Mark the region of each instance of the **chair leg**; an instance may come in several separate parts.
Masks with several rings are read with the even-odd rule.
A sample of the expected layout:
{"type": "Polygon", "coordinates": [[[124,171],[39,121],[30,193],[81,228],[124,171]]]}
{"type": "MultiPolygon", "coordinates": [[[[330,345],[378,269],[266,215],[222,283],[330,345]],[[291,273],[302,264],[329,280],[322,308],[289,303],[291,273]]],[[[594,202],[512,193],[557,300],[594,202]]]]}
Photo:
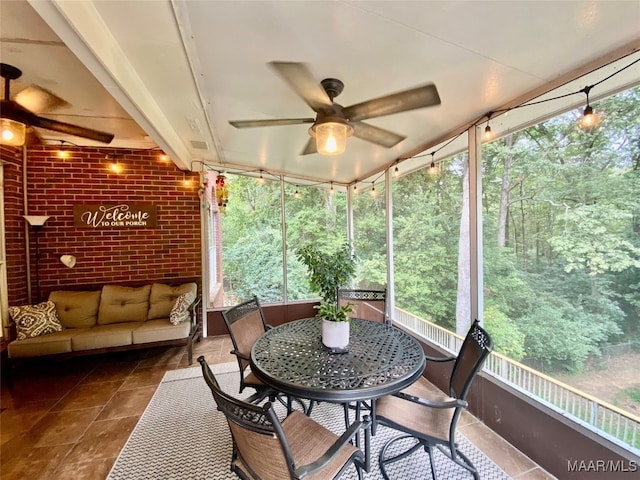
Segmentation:
{"type": "MultiPolygon", "coordinates": [[[[401,435],[390,440],[384,445],[379,454],[379,464],[381,472],[385,480],[391,480],[386,471],[386,465],[403,459],[409,456],[422,447],[423,443],[419,441],[413,446],[404,452],[392,457],[385,458],[388,450],[392,445],[398,441],[410,438],[416,438],[411,435],[401,435]]],[[[433,462],[431,462],[432,468],[433,473],[433,462]]]]}
{"type": "Polygon", "coordinates": [[[432,474],[433,480],[437,480],[437,477],[433,455],[433,447],[430,445],[425,446],[425,448],[427,452],[429,457],[431,470],[432,474]]]}
{"type": "Polygon", "coordinates": [[[461,466],[470,472],[475,480],[479,480],[480,478],[476,468],[469,458],[456,447],[453,453],[451,450],[440,445],[438,447],[441,452],[448,457],[455,463],[461,466]]]}

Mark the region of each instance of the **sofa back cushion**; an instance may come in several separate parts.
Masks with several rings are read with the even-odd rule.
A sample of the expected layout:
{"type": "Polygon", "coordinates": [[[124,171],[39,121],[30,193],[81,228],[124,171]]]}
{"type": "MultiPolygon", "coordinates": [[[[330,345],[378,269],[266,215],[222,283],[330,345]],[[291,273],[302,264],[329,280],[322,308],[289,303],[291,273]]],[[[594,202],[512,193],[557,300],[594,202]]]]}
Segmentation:
{"type": "Polygon", "coordinates": [[[49,300],[55,304],[58,317],[65,328],[81,328],[94,326],[97,322],[101,291],[54,291],[50,293],[49,300]]]}
{"type": "Polygon", "coordinates": [[[98,324],[108,324],[126,322],[139,322],[147,320],[149,305],[149,296],[152,285],[147,285],[140,287],[131,287],[111,285],[105,285],[102,290],[98,316],[98,324]]]}
{"type": "Polygon", "coordinates": [[[193,282],[183,284],[174,286],[157,283],[152,284],[149,302],[150,303],[148,316],[148,320],[169,318],[173,307],[179,296],[186,293],[192,293],[195,300],[197,293],[197,284],[193,282]]]}

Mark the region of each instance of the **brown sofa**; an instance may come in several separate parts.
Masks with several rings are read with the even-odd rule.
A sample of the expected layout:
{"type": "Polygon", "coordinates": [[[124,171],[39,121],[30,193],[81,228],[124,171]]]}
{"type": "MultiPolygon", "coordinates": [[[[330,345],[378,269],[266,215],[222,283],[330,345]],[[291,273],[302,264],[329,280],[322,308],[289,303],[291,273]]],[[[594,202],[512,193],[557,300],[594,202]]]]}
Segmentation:
{"type": "Polygon", "coordinates": [[[202,321],[198,312],[200,302],[197,282],[175,283],[154,282],[144,285],[133,286],[117,285],[105,285],[97,290],[60,290],[51,292],[48,301],[25,311],[13,310],[20,325],[17,330],[18,338],[8,344],[8,356],[11,361],[28,358],[48,356],[72,356],[161,346],[188,345],[189,365],[193,359],[193,343],[202,339],[202,321]],[[57,317],[58,323],[53,319],[53,326],[40,327],[40,331],[26,330],[35,323],[28,315],[39,307],[49,311],[49,317],[57,317]]]}

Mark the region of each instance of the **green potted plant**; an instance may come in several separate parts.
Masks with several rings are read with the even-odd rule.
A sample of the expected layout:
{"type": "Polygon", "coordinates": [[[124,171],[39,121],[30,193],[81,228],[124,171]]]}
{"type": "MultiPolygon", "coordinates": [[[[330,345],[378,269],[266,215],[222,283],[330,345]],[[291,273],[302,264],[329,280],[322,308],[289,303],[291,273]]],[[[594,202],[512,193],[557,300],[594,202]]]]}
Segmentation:
{"type": "Polygon", "coordinates": [[[338,288],[346,286],[355,273],[355,259],[352,253],[349,243],[345,241],[340,247],[333,251],[322,250],[313,245],[308,245],[298,250],[296,256],[308,268],[310,286],[315,291],[320,294],[321,298],[320,304],[315,307],[318,311],[316,316],[323,320],[322,331],[323,342],[327,347],[338,350],[344,349],[348,346],[350,320],[348,316],[353,310],[350,303],[339,308],[337,294],[338,288]]]}

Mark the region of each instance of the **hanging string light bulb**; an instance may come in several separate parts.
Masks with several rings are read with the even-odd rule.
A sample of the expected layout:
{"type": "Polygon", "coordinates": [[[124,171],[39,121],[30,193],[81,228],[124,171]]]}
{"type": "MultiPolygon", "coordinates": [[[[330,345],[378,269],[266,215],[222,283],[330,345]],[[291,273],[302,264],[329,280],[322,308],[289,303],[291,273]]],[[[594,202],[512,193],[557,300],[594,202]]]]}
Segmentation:
{"type": "Polygon", "coordinates": [[[398,161],[396,161],[395,167],[393,175],[395,176],[393,177],[398,177],[399,175],[398,161]]]}
{"type": "Polygon", "coordinates": [[[300,197],[300,193],[298,189],[298,187],[296,184],[296,189],[294,193],[294,197],[295,199],[299,199],[300,197]]]}
{"type": "Polygon", "coordinates": [[[65,159],[69,157],[69,153],[67,149],[65,147],[65,142],[64,140],[60,140],[60,147],[58,150],[57,154],[58,158],[63,159],[65,159]]]}
{"type": "Polygon", "coordinates": [[[370,192],[372,197],[376,197],[377,195],[377,191],[375,187],[375,182],[372,182],[372,187],[371,192],[370,192]]]}
{"type": "Polygon", "coordinates": [[[435,164],[434,155],[435,157],[435,152],[430,153],[432,157],[432,161],[428,170],[429,175],[434,176],[437,174],[437,168],[435,164]]]}
{"type": "Polygon", "coordinates": [[[263,172],[264,171],[260,170],[260,174],[259,176],[258,183],[262,185],[263,184],[265,183],[265,180],[263,176],[263,172]]]}
{"type": "Polygon", "coordinates": [[[492,133],[491,128],[489,124],[493,112],[489,112],[487,115],[487,124],[484,131],[484,139],[488,141],[492,138],[492,133]]]}
{"type": "Polygon", "coordinates": [[[330,182],[330,187],[329,194],[332,195],[335,193],[334,186],[333,188],[333,184],[334,183],[330,182]]]}
{"type": "Polygon", "coordinates": [[[589,94],[592,86],[587,86],[582,90],[586,95],[587,103],[585,108],[583,112],[583,115],[580,121],[580,125],[583,130],[589,131],[595,127],[597,123],[597,116],[590,105],[589,100],[589,94]]]}
{"type": "Polygon", "coordinates": [[[215,185],[215,191],[216,201],[218,206],[221,213],[225,213],[228,201],[228,189],[226,183],[226,178],[223,174],[218,174],[216,178],[215,185]]]}

